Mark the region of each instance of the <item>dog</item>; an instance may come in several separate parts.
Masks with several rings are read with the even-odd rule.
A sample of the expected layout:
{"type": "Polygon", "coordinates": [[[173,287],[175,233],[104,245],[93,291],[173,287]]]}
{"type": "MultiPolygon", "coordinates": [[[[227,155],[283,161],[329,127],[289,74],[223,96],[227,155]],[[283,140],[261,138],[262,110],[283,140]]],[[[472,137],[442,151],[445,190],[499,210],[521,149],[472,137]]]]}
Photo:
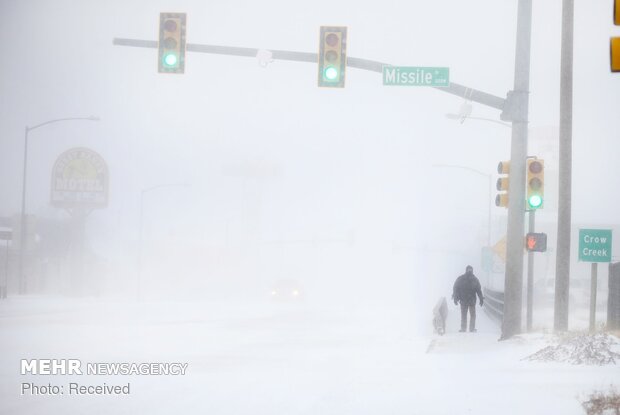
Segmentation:
{"type": "Polygon", "coordinates": [[[445,297],[441,297],[436,304],[433,309],[433,326],[436,333],[440,335],[444,335],[446,331],[446,322],[448,311],[447,301],[445,297]]]}

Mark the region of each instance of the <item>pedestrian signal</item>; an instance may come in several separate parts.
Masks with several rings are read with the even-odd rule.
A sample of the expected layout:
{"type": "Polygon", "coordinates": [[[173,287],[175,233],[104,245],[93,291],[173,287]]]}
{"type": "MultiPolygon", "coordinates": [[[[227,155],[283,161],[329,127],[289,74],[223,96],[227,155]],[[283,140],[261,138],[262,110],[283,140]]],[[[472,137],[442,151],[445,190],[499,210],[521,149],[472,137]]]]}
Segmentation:
{"type": "Polygon", "coordinates": [[[528,252],[545,252],[547,248],[547,235],[544,233],[528,233],[526,236],[526,245],[525,247],[528,252]]]}

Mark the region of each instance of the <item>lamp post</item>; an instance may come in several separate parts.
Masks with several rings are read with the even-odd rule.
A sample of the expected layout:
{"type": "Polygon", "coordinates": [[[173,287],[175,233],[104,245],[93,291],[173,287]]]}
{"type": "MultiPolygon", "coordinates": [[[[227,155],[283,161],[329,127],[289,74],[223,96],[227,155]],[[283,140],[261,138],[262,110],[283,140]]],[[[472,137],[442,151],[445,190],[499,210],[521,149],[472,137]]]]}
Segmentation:
{"type": "Polygon", "coordinates": [[[480,117],[474,117],[464,114],[460,114],[448,113],[444,115],[449,119],[456,120],[460,120],[461,123],[465,123],[463,122],[467,119],[492,122],[498,124],[499,124],[508,128],[512,128],[510,124],[505,122],[500,121],[488,118],[480,117]]]}
{"type": "Polygon", "coordinates": [[[137,297],[139,301],[141,298],[141,275],[142,271],[143,231],[144,198],[145,194],[154,190],[167,187],[185,187],[190,185],[184,182],[180,183],[161,184],[157,185],[147,188],[141,190],[140,202],[139,221],[139,241],[138,252],[137,289],[137,297]]]}
{"type": "Polygon", "coordinates": [[[21,213],[20,222],[20,248],[18,266],[18,276],[19,280],[18,285],[18,293],[22,295],[25,291],[24,260],[27,230],[26,229],[26,200],[27,178],[28,143],[30,131],[34,130],[49,124],[65,121],[81,120],[98,121],[101,119],[95,116],[90,116],[88,117],[74,117],[53,119],[36,125],[31,127],[27,126],[25,128],[24,153],[23,169],[22,188],[21,213]]]}

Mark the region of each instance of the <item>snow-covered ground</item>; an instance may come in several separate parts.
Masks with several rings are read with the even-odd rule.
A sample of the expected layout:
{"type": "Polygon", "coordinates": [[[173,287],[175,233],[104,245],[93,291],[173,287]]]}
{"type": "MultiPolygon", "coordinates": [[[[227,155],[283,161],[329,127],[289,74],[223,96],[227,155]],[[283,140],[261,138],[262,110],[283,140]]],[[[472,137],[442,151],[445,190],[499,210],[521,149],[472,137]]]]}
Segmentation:
{"type": "Polygon", "coordinates": [[[413,315],[398,307],[297,304],[276,304],[265,302],[143,303],[12,297],[0,305],[0,413],[7,414],[326,414],[491,414],[584,414],[579,401],[594,390],[607,390],[610,384],[620,384],[620,372],[617,366],[592,367],[521,360],[548,344],[550,335],[531,334],[498,343],[499,329],[482,311],[478,311],[478,334],[458,333],[458,310],[451,305],[446,336],[432,335],[431,315],[413,315]],[[20,359],[79,359],[85,362],[188,362],[185,376],[116,376],[20,375],[20,359]],[[130,396],[21,396],[21,383],[66,385],[72,381],[85,385],[131,385],[130,396]]]}

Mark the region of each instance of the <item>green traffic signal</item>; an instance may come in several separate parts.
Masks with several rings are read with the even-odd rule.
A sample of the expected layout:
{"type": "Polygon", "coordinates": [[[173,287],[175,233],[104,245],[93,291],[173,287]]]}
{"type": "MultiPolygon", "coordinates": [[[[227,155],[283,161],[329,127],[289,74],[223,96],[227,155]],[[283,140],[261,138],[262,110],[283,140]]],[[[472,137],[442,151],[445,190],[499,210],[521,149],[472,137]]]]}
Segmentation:
{"type": "Polygon", "coordinates": [[[172,67],[176,66],[178,62],[178,58],[176,54],[174,53],[168,53],[164,56],[163,60],[164,64],[168,67],[172,67]]]}
{"type": "Polygon", "coordinates": [[[180,74],[184,73],[186,45],[186,13],[160,13],[159,37],[158,46],[158,73],[175,73],[180,74]]]}
{"type": "Polygon", "coordinates": [[[347,60],[346,56],[347,32],[347,28],[343,26],[321,26],[320,31],[320,38],[318,58],[318,86],[322,87],[339,88],[344,88],[344,83],[347,60]]]}
{"type": "Polygon", "coordinates": [[[543,207],[544,197],[544,160],[535,158],[527,158],[526,185],[526,199],[530,209],[535,210],[543,207]]]}
{"type": "Polygon", "coordinates": [[[330,81],[332,81],[337,80],[338,76],[338,70],[332,66],[329,66],[325,69],[324,74],[325,78],[330,81]]]}
{"type": "Polygon", "coordinates": [[[529,206],[532,208],[539,208],[542,204],[543,201],[541,196],[539,195],[533,195],[529,197],[528,202],[529,206]]]}

